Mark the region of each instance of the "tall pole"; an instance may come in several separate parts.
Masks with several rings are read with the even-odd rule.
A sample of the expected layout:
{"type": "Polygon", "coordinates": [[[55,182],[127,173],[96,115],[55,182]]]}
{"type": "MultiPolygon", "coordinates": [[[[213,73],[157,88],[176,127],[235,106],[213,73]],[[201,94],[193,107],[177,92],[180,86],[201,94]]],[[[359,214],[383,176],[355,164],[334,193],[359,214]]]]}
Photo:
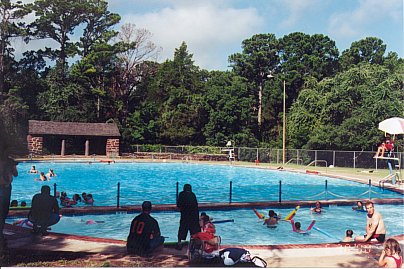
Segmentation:
{"type": "Polygon", "coordinates": [[[282,161],[283,165],[285,164],[286,150],[285,146],[286,144],[286,104],[285,100],[286,90],[286,83],[284,79],[283,84],[283,139],[282,144],[283,156],[282,161]]]}

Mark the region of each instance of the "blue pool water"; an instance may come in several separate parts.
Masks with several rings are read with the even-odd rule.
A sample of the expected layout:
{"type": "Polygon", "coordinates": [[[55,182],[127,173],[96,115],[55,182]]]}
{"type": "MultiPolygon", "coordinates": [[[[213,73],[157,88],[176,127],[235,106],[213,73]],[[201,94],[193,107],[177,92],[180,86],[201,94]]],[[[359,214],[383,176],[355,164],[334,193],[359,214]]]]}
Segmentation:
{"type": "Polygon", "coordinates": [[[279,201],[279,182],[282,181],[282,201],[291,200],[312,200],[344,198],[351,199],[361,199],[374,198],[392,198],[403,197],[400,194],[375,187],[371,188],[370,193],[368,185],[344,180],[313,175],[300,174],[283,171],[275,171],[264,169],[245,168],[236,166],[178,163],[113,163],[109,165],[105,163],[62,163],[40,162],[37,163],[19,163],[18,168],[20,175],[14,179],[13,184],[12,199],[23,200],[30,204],[33,195],[39,192],[42,185],[57,185],[57,191],[66,191],[70,198],[74,193],[91,192],[95,199],[95,205],[116,205],[117,199],[117,185],[120,181],[120,205],[127,205],[139,204],[145,200],[150,200],[155,204],[173,204],[176,200],[176,182],[179,182],[180,192],[184,183],[191,183],[199,202],[229,202],[229,186],[232,181],[232,202],[269,201],[279,201]],[[39,175],[27,173],[34,164],[37,169],[46,173],[51,167],[57,175],[47,182],[39,182],[34,180],[39,175]],[[325,192],[325,183],[326,179],[328,183],[327,194],[325,192]]]}
{"type": "MultiPolygon", "coordinates": [[[[324,208],[325,214],[311,214],[309,208],[301,208],[293,219],[302,223],[302,229],[306,229],[312,220],[316,220],[315,228],[319,229],[326,234],[314,229],[307,235],[298,234],[291,231],[291,224],[282,220],[276,229],[267,228],[251,209],[220,211],[206,211],[215,220],[224,220],[233,219],[234,222],[216,224],[217,234],[222,237],[222,244],[274,245],[289,244],[326,243],[337,242],[343,238],[347,229],[352,229],[355,236],[363,234],[366,226],[366,213],[353,211],[349,206],[332,206],[324,208]]],[[[132,219],[138,214],[119,213],[121,214],[68,216],[63,216],[58,224],[52,226],[52,231],[70,234],[91,236],[96,237],[126,240],[132,219]],[[99,221],[103,223],[91,224],[85,224],[89,220],[99,221]]],[[[377,211],[382,214],[386,227],[388,236],[404,234],[404,204],[398,205],[375,205],[377,211]]],[[[162,235],[167,237],[166,242],[176,242],[180,216],[178,212],[152,212],[152,216],[156,218],[159,223],[162,235]]],[[[273,209],[284,217],[288,215],[291,209],[273,209]]],[[[259,211],[267,215],[268,209],[260,209],[259,211]]],[[[12,223],[16,219],[8,219],[7,223],[12,223]]]]}

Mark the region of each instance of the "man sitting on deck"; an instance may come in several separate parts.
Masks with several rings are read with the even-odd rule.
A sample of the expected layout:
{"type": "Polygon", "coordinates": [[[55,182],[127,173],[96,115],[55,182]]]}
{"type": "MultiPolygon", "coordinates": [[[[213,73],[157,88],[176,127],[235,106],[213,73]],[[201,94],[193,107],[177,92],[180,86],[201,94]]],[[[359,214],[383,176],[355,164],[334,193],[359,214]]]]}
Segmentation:
{"type": "Polygon", "coordinates": [[[143,255],[151,254],[154,250],[163,245],[164,241],[164,237],[161,236],[158,222],[154,218],[150,216],[152,205],[150,201],[144,201],[142,205],[142,213],[135,217],[132,221],[129,234],[127,240],[127,249],[128,253],[132,254],[143,255]]]}
{"type": "Polygon", "coordinates": [[[355,239],[356,242],[376,242],[383,243],[385,239],[386,234],[386,230],[382,215],[376,211],[375,210],[373,202],[369,201],[367,202],[366,203],[367,217],[366,234],[363,236],[357,236],[355,239]]]}
{"type": "Polygon", "coordinates": [[[43,235],[48,235],[47,228],[59,222],[60,218],[59,213],[59,208],[58,203],[55,197],[50,195],[50,187],[45,185],[41,189],[41,193],[35,194],[32,200],[31,210],[28,215],[28,219],[33,223],[33,233],[37,234],[40,233],[43,235]]]}

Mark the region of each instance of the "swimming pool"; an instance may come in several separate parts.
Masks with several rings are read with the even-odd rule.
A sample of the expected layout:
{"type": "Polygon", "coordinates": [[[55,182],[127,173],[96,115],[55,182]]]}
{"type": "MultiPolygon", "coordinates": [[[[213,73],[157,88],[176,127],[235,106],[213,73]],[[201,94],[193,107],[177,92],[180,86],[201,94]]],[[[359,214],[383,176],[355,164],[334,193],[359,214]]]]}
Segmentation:
{"type": "MultiPolygon", "coordinates": [[[[324,234],[313,228],[310,234],[304,235],[292,232],[290,223],[283,221],[275,228],[267,228],[251,209],[219,211],[205,211],[216,220],[234,220],[234,222],[216,223],[217,235],[222,236],[222,245],[270,245],[326,243],[337,242],[343,238],[347,229],[352,229],[355,236],[363,234],[366,224],[366,213],[353,211],[349,206],[334,206],[324,208],[325,214],[311,214],[309,208],[300,208],[293,219],[302,223],[302,229],[306,229],[312,220],[316,220],[315,228],[320,229],[324,234]]],[[[133,214],[119,213],[121,214],[68,216],[63,216],[58,224],[52,226],[52,231],[63,233],[96,237],[126,240],[132,219],[139,213],[133,214]],[[89,220],[101,222],[94,224],[85,224],[89,220]]],[[[404,205],[377,205],[376,208],[383,216],[387,231],[387,236],[399,235],[404,234],[404,205]]],[[[152,212],[152,216],[156,218],[159,223],[162,235],[167,237],[166,242],[176,242],[180,216],[178,212],[152,212]]],[[[292,209],[272,209],[283,217],[287,216],[292,209]]],[[[259,211],[267,215],[268,209],[260,209],[259,211]]],[[[8,219],[7,223],[12,223],[16,219],[8,219]]]]}
{"type": "MultiPolygon", "coordinates": [[[[30,204],[33,195],[39,192],[42,185],[56,185],[58,191],[66,191],[70,198],[75,193],[92,193],[95,199],[95,206],[112,206],[117,204],[117,186],[120,182],[120,205],[129,205],[140,204],[145,200],[150,200],[155,204],[175,204],[176,198],[176,183],[179,182],[179,192],[185,183],[191,184],[199,202],[229,202],[230,182],[232,182],[232,202],[269,201],[279,201],[279,182],[282,181],[282,201],[291,200],[313,200],[342,198],[353,199],[369,199],[369,189],[368,185],[345,180],[314,175],[301,174],[289,172],[221,165],[178,163],[113,163],[109,165],[105,163],[61,163],[43,162],[31,163],[27,162],[18,164],[19,176],[13,180],[12,199],[23,200],[30,204]],[[46,182],[34,181],[39,175],[27,173],[34,164],[38,170],[46,173],[51,167],[58,176],[46,182]],[[327,195],[325,191],[325,184],[327,180],[327,195]]],[[[401,194],[375,187],[371,187],[371,198],[402,198],[401,194]]]]}

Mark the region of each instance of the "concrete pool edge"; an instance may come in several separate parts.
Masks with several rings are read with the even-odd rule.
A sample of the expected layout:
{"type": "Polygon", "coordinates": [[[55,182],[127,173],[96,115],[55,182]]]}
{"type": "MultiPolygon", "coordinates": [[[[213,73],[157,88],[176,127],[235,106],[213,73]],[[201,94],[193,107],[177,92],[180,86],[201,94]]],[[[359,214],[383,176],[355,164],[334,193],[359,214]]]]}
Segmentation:
{"type": "MultiPolygon", "coordinates": [[[[272,201],[264,202],[245,202],[223,203],[199,203],[199,207],[200,211],[207,210],[215,211],[222,210],[248,209],[257,208],[293,208],[298,205],[304,208],[312,208],[317,200],[311,200],[309,201],[286,201],[281,203],[272,201]]],[[[115,206],[87,206],[81,207],[61,208],[60,212],[63,215],[77,215],[100,214],[123,213],[137,213],[141,211],[141,205],[129,205],[127,206],[121,206],[118,208],[115,206]]],[[[336,206],[354,206],[357,200],[358,199],[345,199],[341,200],[319,200],[323,206],[335,205],[336,206]]],[[[376,204],[404,204],[404,199],[400,198],[375,198],[370,200],[376,204]]],[[[153,207],[153,212],[174,212],[178,210],[175,204],[155,204],[153,207]]],[[[10,207],[9,216],[14,217],[26,217],[30,209],[18,208],[14,209],[10,207]]],[[[360,199],[364,201],[369,199],[360,199]]]]}
{"type": "MultiPolygon", "coordinates": [[[[273,249],[289,249],[309,247],[312,248],[329,248],[334,247],[349,246],[353,247],[366,245],[369,246],[381,246],[381,243],[370,243],[350,242],[346,243],[338,242],[333,243],[329,243],[301,244],[293,244],[271,245],[222,245],[222,248],[238,246],[241,246],[245,248],[273,249]]],[[[66,239],[78,240],[83,241],[105,243],[115,244],[120,245],[126,245],[126,241],[124,240],[104,238],[95,237],[60,233],[50,231],[48,237],[62,237],[66,239]]],[[[31,234],[31,229],[11,225],[6,223],[5,227],[9,232],[16,233],[31,234]]],[[[387,238],[393,238],[399,241],[404,241],[404,234],[391,236],[387,238]]]]}

